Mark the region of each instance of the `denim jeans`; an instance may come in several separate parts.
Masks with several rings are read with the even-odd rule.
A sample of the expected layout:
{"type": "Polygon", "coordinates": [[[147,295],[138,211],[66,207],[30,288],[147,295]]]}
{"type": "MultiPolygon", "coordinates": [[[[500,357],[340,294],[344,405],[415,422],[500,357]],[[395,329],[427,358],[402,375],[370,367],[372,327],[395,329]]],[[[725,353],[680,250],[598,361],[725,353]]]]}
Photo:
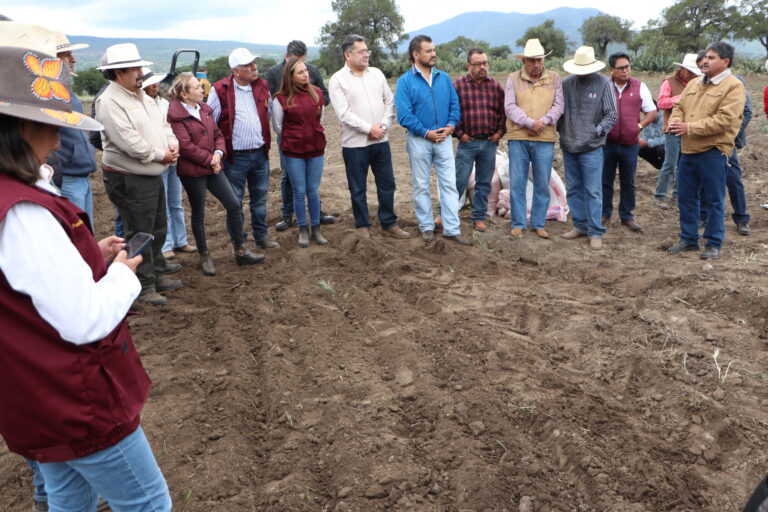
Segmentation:
{"type": "Polygon", "coordinates": [[[190,205],[192,230],[199,253],[208,251],[205,229],[205,212],[206,190],[210,191],[219,201],[226,210],[227,231],[234,246],[238,247],[245,242],[245,235],[242,231],[242,212],[240,204],[234,193],[230,184],[223,173],[192,177],[181,176],[181,181],[186,191],[190,205]]]}
{"type": "Polygon", "coordinates": [[[573,153],[563,150],[563,156],[567,188],[567,199],[572,215],[574,228],[592,238],[601,238],[606,230],[601,221],[602,205],[602,187],[603,147],[580,153],[573,153]]]}
{"type": "MultiPolygon", "coordinates": [[[[726,186],[733,210],[732,219],[735,224],[745,223],[749,223],[750,217],[747,211],[747,203],[745,191],[741,175],[742,174],[736,151],[734,148],[732,155],[729,158],[727,164],[726,186]]],[[[700,217],[702,221],[707,221],[707,204],[702,194],[700,197],[700,217]]]]}
{"type": "Polygon", "coordinates": [[[693,154],[682,154],[678,166],[679,195],[678,200],[681,232],[680,239],[685,243],[691,245],[698,245],[699,238],[698,227],[701,212],[700,197],[702,197],[706,205],[707,219],[703,236],[708,240],[706,245],[720,249],[725,236],[724,223],[724,209],[727,167],[727,157],[715,148],[705,152],[693,154]]]}
{"type": "Polygon", "coordinates": [[[174,248],[187,246],[187,235],[182,202],[181,183],[177,173],[177,167],[174,165],[168,167],[161,175],[165,189],[166,197],[167,232],[165,242],[162,249],[164,253],[170,251],[174,248]]]}
{"type": "MultiPolygon", "coordinates": [[[[234,151],[232,162],[224,161],[224,171],[238,200],[242,204],[245,192],[246,183],[248,188],[252,230],[255,242],[268,239],[268,227],[266,223],[267,203],[267,196],[269,185],[269,162],[264,147],[251,151],[234,151]]],[[[244,224],[244,216],[241,211],[241,225],[244,224]]]]}
{"type": "Polygon", "coordinates": [[[488,197],[495,168],[496,154],[496,143],[489,140],[473,140],[468,142],[459,142],[455,158],[456,176],[456,187],[459,198],[463,195],[467,188],[470,175],[474,164],[475,170],[475,190],[472,202],[472,221],[483,221],[487,214],[488,197]]]}
{"type": "Polygon", "coordinates": [[[408,133],[406,137],[406,145],[412,172],[412,181],[414,208],[420,231],[434,231],[435,228],[429,187],[431,166],[434,164],[440,198],[441,212],[443,223],[443,234],[450,236],[460,235],[459,206],[459,198],[456,186],[456,172],[452,141],[450,137],[437,145],[424,138],[408,133]]]}
{"type": "Polygon", "coordinates": [[[48,496],[48,505],[51,512],[87,511],[92,512],[96,510],[98,496],[102,496],[108,503],[113,512],[171,511],[172,505],[171,498],[164,478],[141,427],[115,445],[87,456],[65,462],[47,463],[38,463],[45,482],[45,486],[48,496]]]}
{"type": "Polygon", "coordinates": [[[366,192],[366,185],[369,165],[373,173],[377,189],[377,194],[379,203],[378,216],[380,224],[383,229],[389,229],[397,225],[397,217],[394,211],[395,181],[392,164],[389,142],[382,142],[362,147],[342,147],[342,154],[344,161],[356,228],[366,227],[370,226],[366,192]]]}
{"type": "Polygon", "coordinates": [[[657,199],[664,200],[671,183],[674,183],[674,188],[671,198],[678,198],[677,168],[681,152],[681,144],[680,137],[670,133],[664,133],[664,149],[665,153],[664,162],[660,170],[657,180],[656,190],[654,196],[657,199]]]}
{"type": "Polygon", "coordinates": [[[90,219],[92,228],[94,227],[92,192],[90,180],[90,175],[84,176],[74,176],[62,175],[61,194],[82,210],[87,213],[90,219]]]}
{"type": "Polygon", "coordinates": [[[45,489],[45,482],[42,473],[40,472],[39,463],[34,460],[25,458],[26,462],[33,472],[33,485],[34,489],[33,500],[39,502],[47,502],[47,495],[45,489]]]}
{"type": "Polygon", "coordinates": [[[293,202],[298,226],[308,226],[306,213],[309,209],[309,225],[314,226],[320,225],[320,209],[319,188],[323,172],[324,162],[324,155],[308,159],[296,158],[286,156],[285,159],[293,193],[293,202]]]}
{"type": "Polygon", "coordinates": [[[554,143],[522,140],[509,140],[508,145],[511,213],[511,227],[523,229],[527,226],[526,188],[530,169],[533,177],[533,194],[531,210],[530,224],[532,229],[543,229],[546,221],[546,214],[550,199],[550,193],[549,184],[554,156],[554,143]]]}
{"type": "Polygon", "coordinates": [[[633,212],[636,205],[636,193],[635,178],[639,147],[638,143],[628,146],[608,141],[603,149],[603,173],[602,177],[603,195],[603,204],[602,213],[603,217],[610,218],[613,210],[613,192],[617,165],[619,172],[620,191],[619,210],[619,216],[621,220],[627,221],[634,218],[633,212]]]}

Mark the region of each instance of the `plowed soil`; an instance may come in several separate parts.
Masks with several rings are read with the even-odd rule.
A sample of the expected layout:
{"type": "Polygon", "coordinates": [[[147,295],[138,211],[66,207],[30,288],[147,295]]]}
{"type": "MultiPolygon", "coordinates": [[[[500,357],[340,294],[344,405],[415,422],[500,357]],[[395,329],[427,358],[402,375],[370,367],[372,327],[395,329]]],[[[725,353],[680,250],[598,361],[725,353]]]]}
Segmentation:
{"type": "MultiPolygon", "coordinates": [[[[742,238],[726,218],[727,237],[721,259],[707,264],[693,252],[670,258],[663,251],[679,233],[677,209],[661,211],[651,204],[657,171],[642,161],[638,167],[637,218],[645,230],[636,235],[612,220],[601,252],[591,251],[584,239],[569,241],[559,237],[570,226],[549,222],[550,241],[528,233],[513,242],[507,222],[496,218],[487,233],[472,233],[468,210],[463,210],[463,232],[473,238],[473,247],[461,247],[440,237],[426,245],[418,236],[402,242],[382,237],[374,225],[372,240],[356,237],[333,111],[326,114],[329,143],[321,192],[325,210],[338,216],[339,223],[323,228],[330,246],[298,249],[295,229],[272,235],[283,247],[268,253],[265,265],[239,268],[232,262],[223,209],[211,198],[208,205],[208,234],[219,276],[202,276],[195,255],[181,255],[183,289],[168,293],[168,307],[144,307],[129,323],[154,387],[142,421],[179,511],[257,511],[574,512],[738,511],[768,467],[768,293],[765,274],[768,263],[768,213],[759,206],[768,201],[765,179],[768,131],[759,94],[747,148],[741,152],[754,234],[742,238]]],[[[18,511],[31,509],[31,475],[20,457],[1,449],[0,454],[0,510],[18,511]]],[[[396,204],[402,227],[417,236],[403,129],[391,129],[398,190],[396,204]]],[[[108,235],[113,213],[96,174],[97,235],[108,235]]],[[[271,226],[279,219],[279,164],[274,153],[269,208],[271,226]]],[[[754,97],[765,85],[764,77],[749,79],[754,97]]],[[[369,202],[376,212],[375,187],[370,179],[369,202]]]]}

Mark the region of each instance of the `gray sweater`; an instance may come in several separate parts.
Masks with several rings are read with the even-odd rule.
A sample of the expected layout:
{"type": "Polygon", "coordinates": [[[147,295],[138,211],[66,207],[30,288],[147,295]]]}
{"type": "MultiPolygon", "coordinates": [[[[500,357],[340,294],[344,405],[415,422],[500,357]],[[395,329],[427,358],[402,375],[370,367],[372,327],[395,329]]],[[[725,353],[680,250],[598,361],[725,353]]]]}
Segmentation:
{"type": "Polygon", "coordinates": [[[593,73],[585,75],[573,75],[562,80],[565,106],[564,113],[558,122],[558,127],[561,148],[571,153],[579,153],[593,150],[605,145],[607,135],[613,127],[617,119],[617,107],[610,80],[606,77],[597,73],[593,73]]]}

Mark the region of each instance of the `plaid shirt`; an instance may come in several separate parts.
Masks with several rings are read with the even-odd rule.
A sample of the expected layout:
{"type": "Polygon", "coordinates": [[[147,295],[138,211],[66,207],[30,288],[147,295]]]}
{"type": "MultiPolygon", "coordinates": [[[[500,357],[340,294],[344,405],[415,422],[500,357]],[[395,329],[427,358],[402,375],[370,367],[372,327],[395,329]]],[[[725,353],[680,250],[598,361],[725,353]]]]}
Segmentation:
{"type": "Polygon", "coordinates": [[[504,109],[504,92],[497,80],[487,77],[480,85],[468,74],[457,79],[454,83],[459,100],[461,112],[461,118],[455,130],[455,136],[459,139],[465,134],[473,138],[478,135],[485,135],[489,137],[496,133],[502,136],[506,133],[506,119],[504,109]]]}

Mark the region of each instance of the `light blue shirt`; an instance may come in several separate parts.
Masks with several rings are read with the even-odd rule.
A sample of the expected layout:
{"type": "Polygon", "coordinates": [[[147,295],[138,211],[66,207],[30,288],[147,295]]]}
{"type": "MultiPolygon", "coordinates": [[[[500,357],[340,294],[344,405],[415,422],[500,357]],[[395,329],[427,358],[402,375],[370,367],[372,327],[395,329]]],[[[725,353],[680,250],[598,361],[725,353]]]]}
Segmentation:
{"type": "MultiPolygon", "coordinates": [[[[233,80],[235,103],[235,115],[231,139],[233,150],[246,150],[258,148],[264,146],[264,138],[262,132],[261,123],[253,94],[251,85],[242,86],[233,80]]],[[[218,123],[221,113],[221,105],[215,89],[212,88],[206,103],[212,108],[215,121],[218,123]]],[[[268,106],[268,117],[271,117],[271,99],[268,106]]]]}

